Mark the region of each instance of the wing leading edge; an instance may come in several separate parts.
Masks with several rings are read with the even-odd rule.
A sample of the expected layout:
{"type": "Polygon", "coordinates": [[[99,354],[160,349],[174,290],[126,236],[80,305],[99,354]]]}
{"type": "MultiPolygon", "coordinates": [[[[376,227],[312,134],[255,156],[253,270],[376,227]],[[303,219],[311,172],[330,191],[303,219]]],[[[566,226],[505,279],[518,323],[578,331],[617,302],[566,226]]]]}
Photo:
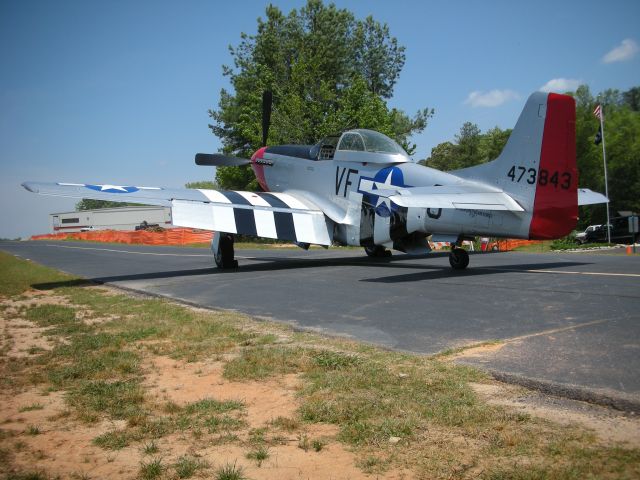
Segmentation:
{"type": "Polygon", "coordinates": [[[25,182],[22,187],[32,192],[47,195],[138,203],[172,207],[172,224],[179,226],[238,234],[258,236],[295,242],[328,245],[332,243],[332,231],[323,212],[307,200],[290,194],[278,193],[260,193],[237,191],[222,191],[199,189],[172,189],[157,187],[25,182]]]}

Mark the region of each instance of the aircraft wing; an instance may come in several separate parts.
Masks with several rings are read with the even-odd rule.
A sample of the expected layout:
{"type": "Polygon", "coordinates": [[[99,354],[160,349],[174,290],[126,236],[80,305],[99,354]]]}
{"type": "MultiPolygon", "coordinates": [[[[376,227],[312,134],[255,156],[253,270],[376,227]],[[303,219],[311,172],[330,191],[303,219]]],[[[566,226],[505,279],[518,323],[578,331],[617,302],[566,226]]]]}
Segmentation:
{"type": "Polygon", "coordinates": [[[152,187],[59,183],[48,183],[26,182],[22,186],[29,191],[40,194],[76,198],[84,198],[165,206],[172,207],[172,223],[177,226],[203,229],[228,233],[250,235],[296,242],[324,245],[331,245],[332,235],[324,213],[307,199],[292,194],[236,191],[223,191],[200,189],[172,189],[161,187],[152,187]]]}
{"type": "Polygon", "coordinates": [[[490,187],[473,184],[460,184],[456,185],[423,187],[412,187],[386,190],[382,189],[371,190],[372,194],[385,197],[402,207],[435,208],[460,209],[495,210],[519,212],[525,211],[517,201],[503,191],[490,187]]]}
{"type": "Polygon", "coordinates": [[[606,196],[588,189],[578,189],[578,205],[589,205],[593,204],[606,203],[610,201],[606,196]]]}

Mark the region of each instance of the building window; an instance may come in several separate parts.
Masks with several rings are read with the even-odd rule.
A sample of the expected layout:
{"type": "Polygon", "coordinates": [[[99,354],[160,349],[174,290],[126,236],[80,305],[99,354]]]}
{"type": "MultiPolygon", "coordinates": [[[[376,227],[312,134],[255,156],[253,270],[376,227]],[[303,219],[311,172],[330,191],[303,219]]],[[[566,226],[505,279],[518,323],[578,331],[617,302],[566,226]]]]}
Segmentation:
{"type": "Polygon", "coordinates": [[[79,223],[79,218],[64,218],[60,220],[62,224],[75,223],[79,223]]]}

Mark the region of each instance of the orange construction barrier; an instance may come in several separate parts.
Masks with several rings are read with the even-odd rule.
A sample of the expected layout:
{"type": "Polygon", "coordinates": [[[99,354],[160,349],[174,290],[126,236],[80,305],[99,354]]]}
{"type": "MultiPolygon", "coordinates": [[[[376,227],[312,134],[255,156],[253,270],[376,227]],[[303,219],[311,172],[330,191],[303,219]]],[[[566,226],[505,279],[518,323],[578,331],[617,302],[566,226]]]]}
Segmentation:
{"type": "Polygon", "coordinates": [[[209,243],[213,237],[213,232],[194,229],[180,228],[173,228],[162,231],[147,231],[143,230],[133,231],[125,231],[105,230],[82,232],[62,233],[39,235],[32,236],[30,240],[60,240],[71,239],[113,243],[137,244],[152,245],[185,245],[203,243],[209,243]]]}

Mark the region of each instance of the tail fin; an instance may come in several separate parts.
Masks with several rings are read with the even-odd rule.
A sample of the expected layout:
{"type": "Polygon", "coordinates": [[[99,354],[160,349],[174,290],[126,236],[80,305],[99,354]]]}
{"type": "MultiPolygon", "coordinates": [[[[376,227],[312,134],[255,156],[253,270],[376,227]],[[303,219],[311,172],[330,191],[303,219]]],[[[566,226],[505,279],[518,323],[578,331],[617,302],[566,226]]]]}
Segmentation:
{"type": "Polygon", "coordinates": [[[450,173],[461,177],[495,185],[517,200],[530,216],[529,239],[549,239],[563,237],[574,229],[577,221],[578,207],[577,189],[578,179],[575,149],[575,100],[569,96],[550,93],[536,92],[530,96],[504,149],[497,159],[489,163],[450,173]]]}

